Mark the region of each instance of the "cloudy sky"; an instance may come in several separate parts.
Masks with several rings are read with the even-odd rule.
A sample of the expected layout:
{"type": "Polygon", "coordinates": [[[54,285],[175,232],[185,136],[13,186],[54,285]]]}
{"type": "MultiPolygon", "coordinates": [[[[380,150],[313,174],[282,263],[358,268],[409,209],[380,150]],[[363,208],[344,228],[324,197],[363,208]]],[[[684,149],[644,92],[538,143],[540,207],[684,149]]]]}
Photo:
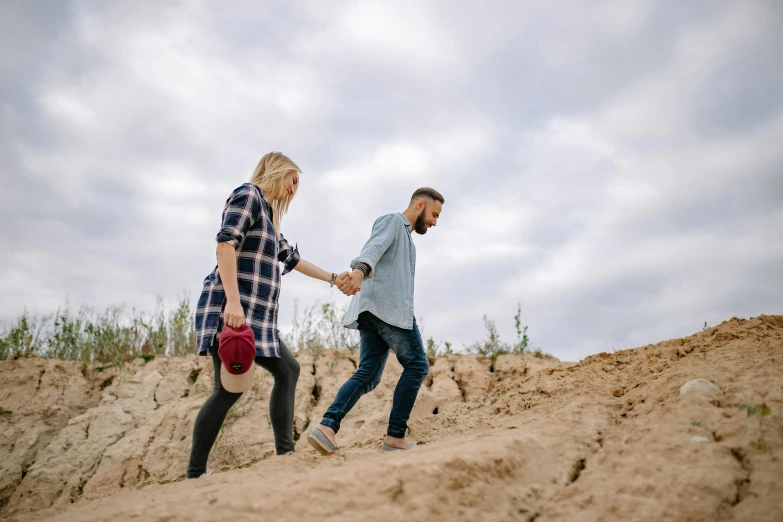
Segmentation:
{"type": "MultiPolygon", "coordinates": [[[[214,266],[214,238],[226,196],[247,179],[261,155],[272,150],[284,151],[302,167],[301,187],[282,229],[305,257],[330,271],[344,270],[363,244],[377,215],[404,210],[412,190],[427,184],[447,198],[438,226],[415,238],[418,254],[415,309],[427,336],[459,346],[483,338],[482,314],[496,320],[503,339],[512,341],[517,301],[533,344],[565,360],[687,335],[731,317],[783,313],[783,6],[771,0],[724,1],[363,2],[151,1],[10,1],[0,3],[0,267],[4,279],[0,320],[11,320],[24,310],[49,314],[68,298],[72,305],[124,303],[152,311],[157,294],[171,303],[184,290],[196,301],[204,278],[214,266]]],[[[295,298],[302,306],[326,299],[345,306],[348,298],[296,272],[284,278],[280,329],[290,328],[295,298]]]]}

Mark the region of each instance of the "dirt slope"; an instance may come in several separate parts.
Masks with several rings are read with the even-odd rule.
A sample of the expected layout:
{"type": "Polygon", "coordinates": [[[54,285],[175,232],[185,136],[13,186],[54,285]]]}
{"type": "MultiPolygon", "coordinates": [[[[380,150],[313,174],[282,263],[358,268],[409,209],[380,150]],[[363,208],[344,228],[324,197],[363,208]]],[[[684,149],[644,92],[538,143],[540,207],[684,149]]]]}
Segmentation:
{"type": "MultiPolygon", "coordinates": [[[[763,316],[749,320],[734,319],[694,336],[611,354],[594,355],[573,366],[534,357],[503,356],[494,363],[476,356],[437,358],[415,409],[410,433],[423,445],[415,452],[387,454],[378,451],[399,367],[391,360],[379,389],[365,396],[344,423],[339,440],[345,452],[328,458],[318,456],[300,439],[296,456],[274,457],[266,407],[272,379],[258,377],[254,388],[234,407],[209,462],[218,473],[195,481],[182,481],[193,421],[211,386],[211,369],[199,358],[140,361],[85,377],[77,365],[33,359],[0,362],[0,406],[13,413],[2,416],[0,448],[13,458],[4,458],[2,492],[7,503],[0,516],[13,520],[97,520],[142,518],[149,520],[398,520],[738,520],[783,520],[783,453],[783,316],[763,316]],[[698,378],[710,380],[716,389],[681,394],[683,384],[698,378]],[[771,410],[769,417],[749,416],[740,404],[756,406],[764,402],[771,410]],[[56,404],[59,417],[46,414],[50,404],[56,404]]],[[[316,357],[300,355],[302,370],[298,391],[296,428],[300,434],[317,420],[355,364],[349,352],[328,352],[316,357]]]]}

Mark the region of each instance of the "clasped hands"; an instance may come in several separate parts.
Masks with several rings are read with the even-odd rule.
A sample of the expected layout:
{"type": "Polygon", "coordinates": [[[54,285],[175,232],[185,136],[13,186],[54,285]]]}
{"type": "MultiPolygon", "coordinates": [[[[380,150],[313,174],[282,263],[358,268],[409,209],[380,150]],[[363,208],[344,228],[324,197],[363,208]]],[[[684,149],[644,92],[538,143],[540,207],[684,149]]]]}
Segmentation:
{"type": "Polygon", "coordinates": [[[338,275],[335,281],[335,283],[339,290],[347,296],[352,296],[359,292],[364,276],[363,272],[357,269],[352,272],[346,271],[338,275]]]}

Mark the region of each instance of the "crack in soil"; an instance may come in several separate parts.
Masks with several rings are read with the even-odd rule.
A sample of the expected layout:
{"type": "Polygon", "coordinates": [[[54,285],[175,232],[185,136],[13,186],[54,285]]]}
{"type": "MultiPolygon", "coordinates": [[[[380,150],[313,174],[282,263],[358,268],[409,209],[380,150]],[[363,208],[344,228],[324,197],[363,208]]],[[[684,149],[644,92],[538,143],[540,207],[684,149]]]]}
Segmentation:
{"type": "MultiPolygon", "coordinates": [[[[108,449],[122,440],[127,432],[123,432],[118,438],[118,439],[104,448],[101,454],[100,458],[96,459],[94,464],[90,468],[83,472],[83,473],[79,480],[76,490],[72,489],[69,495],[70,503],[73,503],[82,496],[84,487],[94,476],[103,460],[108,449]],[[77,493],[75,497],[73,493],[77,493]]],[[[60,499],[64,492],[62,489],[55,499],[60,499]]],[[[56,501],[52,503],[52,507],[56,501]]]]}
{"type": "Polygon", "coordinates": [[[467,391],[462,382],[461,379],[459,379],[452,377],[452,379],[457,385],[462,397],[462,403],[467,402],[467,391]]]}
{"type": "Polygon", "coordinates": [[[572,472],[569,478],[569,485],[574,483],[580,478],[581,472],[585,469],[586,465],[586,458],[581,458],[575,462],[572,472]]]}
{"type": "Polygon", "coordinates": [[[99,390],[102,391],[113,384],[115,380],[116,376],[117,375],[112,375],[102,381],[99,386],[99,390]]]}
{"type": "Polygon", "coordinates": [[[752,467],[746,454],[741,448],[735,448],[737,447],[731,449],[731,454],[740,465],[742,470],[740,477],[735,479],[736,493],[734,498],[730,501],[730,505],[733,507],[737,505],[746,497],[750,482],[750,478],[752,471],[752,467]]]}
{"type": "MultiPolygon", "coordinates": [[[[307,431],[312,421],[312,413],[313,409],[317,404],[318,400],[320,397],[320,391],[317,376],[314,380],[314,385],[311,391],[311,407],[305,410],[305,421],[301,434],[297,429],[296,424],[294,421],[293,432],[293,439],[295,443],[301,438],[301,435],[307,431]]],[[[315,376],[316,372],[315,360],[313,360],[311,374],[315,376]]]]}
{"type": "Polygon", "coordinates": [[[159,408],[159,404],[157,400],[157,392],[160,385],[163,380],[161,380],[156,386],[154,391],[153,394],[153,400],[155,404],[154,410],[156,410],[159,408]]]}
{"type": "Polygon", "coordinates": [[[40,390],[41,386],[43,377],[46,372],[46,370],[44,369],[42,369],[39,374],[39,376],[36,391],[36,395],[40,390]]]}
{"type": "Polygon", "coordinates": [[[311,395],[312,399],[311,400],[311,404],[314,408],[318,403],[320,399],[321,389],[321,387],[316,378],[316,381],[312,389],[311,395]]]}

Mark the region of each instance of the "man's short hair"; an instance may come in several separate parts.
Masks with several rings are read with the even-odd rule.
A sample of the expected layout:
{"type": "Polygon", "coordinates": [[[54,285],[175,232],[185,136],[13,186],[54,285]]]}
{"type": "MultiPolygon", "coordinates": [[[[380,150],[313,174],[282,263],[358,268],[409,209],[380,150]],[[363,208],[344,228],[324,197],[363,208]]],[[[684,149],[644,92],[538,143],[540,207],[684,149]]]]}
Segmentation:
{"type": "Polygon", "coordinates": [[[412,204],[415,200],[423,197],[428,198],[434,201],[438,201],[442,204],[446,203],[443,197],[438,191],[428,187],[423,187],[416,190],[413,194],[411,198],[411,202],[412,204]]]}

